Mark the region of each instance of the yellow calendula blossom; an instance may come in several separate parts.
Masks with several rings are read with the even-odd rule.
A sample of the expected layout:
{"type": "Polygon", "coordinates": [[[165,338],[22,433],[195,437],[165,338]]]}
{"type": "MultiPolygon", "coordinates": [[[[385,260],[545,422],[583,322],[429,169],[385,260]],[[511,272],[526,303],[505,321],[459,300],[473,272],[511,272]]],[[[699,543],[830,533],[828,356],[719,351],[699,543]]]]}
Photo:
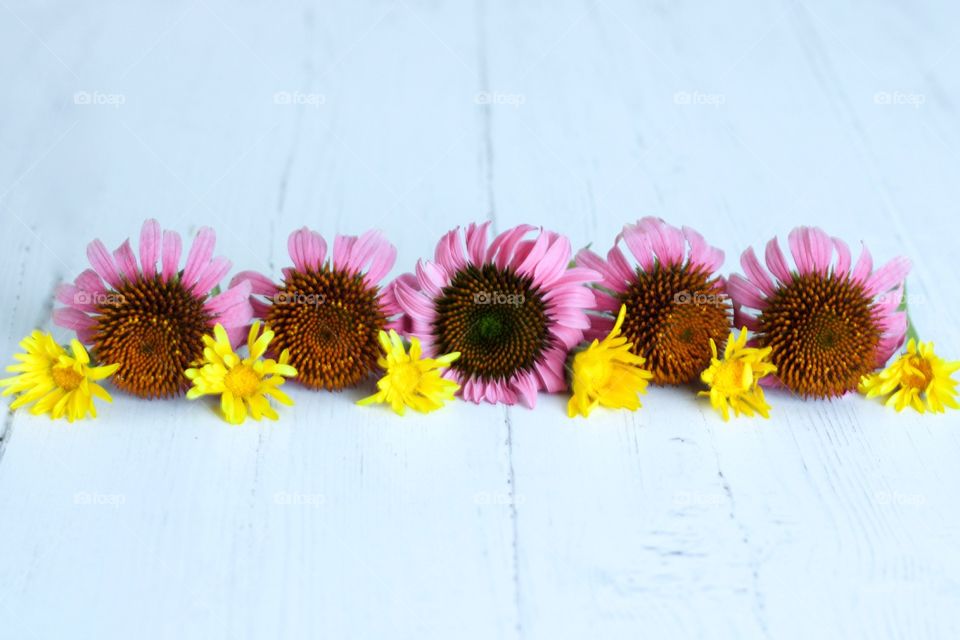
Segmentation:
{"type": "Polygon", "coordinates": [[[701,380],[709,387],[709,391],[700,391],[698,395],[710,398],[711,404],[722,416],[725,421],[729,420],[729,409],[737,416],[742,415],[753,416],[755,412],[768,419],[770,407],[765,400],[764,393],[758,382],[765,376],[776,372],[776,366],[768,361],[771,348],[762,349],[747,347],[747,329],[743,328],[738,337],[734,330],[729,338],[721,361],[715,341],[710,339],[712,355],[710,366],[701,374],[701,380]]]}
{"type": "Polygon", "coordinates": [[[632,345],[620,333],[626,314],[626,307],[622,305],[613,329],[602,341],[595,340],[585,349],[575,354],[571,364],[571,381],[572,393],[567,409],[570,418],[580,415],[586,417],[599,405],[610,408],[625,408],[632,411],[642,407],[638,395],[645,392],[649,381],[653,376],[651,372],[643,368],[646,359],[631,352],[632,345]]]}
{"type": "Polygon", "coordinates": [[[248,336],[248,358],[242,358],[234,352],[225,329],[218,323],[214,329],[214,337],[204,336],[204,359],[198,367],[186,370],[185,375],[194,384],[187,394],[189,400],[208,395],[220,395],[222,416],[229,424],[241,425],[249,415],[259,421],[263,416],[275,421],[279,416],[269,403],[270,396],[288,407],[293,404],[292,399],[279,389],[287,377],[297,376],[297,370],[289,364],[290,355],[286,350],[280,354],[279,361],[262,358],[275,334],[268,329],[260,332],[260,323],[256,322],[251,326],[248,336]]]}
{"type": "Polygon", "coordinates": [[[385,356],[379,358],[378,363],[386,372],[377,383],[378,392],[357,402],[360,406],[378,403],[388,403],[396,414],[403,415],[407,407],[425,413],[438,409],[447,401],[452,400],[460,386],[455,382],[442,377],[442,370],[446,368],[461,355],[457,352],[442,355],[436,358],[423,358],[420,341],[412,336],[408,354],[402,340],[393,329],[388,332],[379,331],[379,341],[385,356]]]}
{"type": "Polygon", "coordinates": [[[944,413],[946,408],[960,408],[956,399],[958,382],[951,377],[960,367],[960,361],[947,362],[935,355],[933,342],[919,343],[912,337],[908,343],[906,352],[902,354],[884,370],[862,377],[859,389],[867,397],[888,396],[884,404],[894,407],[898,413],[909,406],[921,414],[928,410],[935,413],[944,413]]]}
{"type": "Polygon", "coordinates": [[[36,330],[19,344],[25,352],[14,355],[19,364],[8,366],[6,370],[20,374],[0,381],[0,387],[6,387],[3,396],[20,394],[11,405],[12,410],[34,403],[30,410],[35,415],[48,414],[54,419],[66,418],[70,422],[88,417],[96,417],[95,397],[111,402],[111,398],[107,391],[95,382],[105,379],[117,371],[119,364],[91,368],[89,355],[83,345],[76,339],[71,341],[71,354],[55,342],[52,335],[36,330]]]}

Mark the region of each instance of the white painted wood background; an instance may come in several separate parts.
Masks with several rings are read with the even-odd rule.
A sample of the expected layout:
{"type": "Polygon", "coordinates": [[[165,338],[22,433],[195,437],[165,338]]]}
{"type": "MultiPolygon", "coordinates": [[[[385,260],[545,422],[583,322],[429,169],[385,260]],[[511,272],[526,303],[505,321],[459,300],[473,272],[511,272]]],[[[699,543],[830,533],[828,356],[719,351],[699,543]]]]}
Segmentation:
{"type": "MultiPolygon", "coordinates": [[[[905,252],[916,261],[909,283],[916,326],[947,357],[960,358],[960,284],[957,280],[960,11],[948,2],[693,2],[421,0],[88,2],[0,0],[0,292],[4,359],[33,327],[48,328],[53,287],[85,268],[84,246],[96,236],[115,246],[151,215],[186,234],[210,224],[236,267],[280,273],[288,231],[305,223],[329,235],[380,226],[399,247],[398,272],[409,269],[449,227],[489,216],[498,230],[527,221],[568,233],[575,246],[607,247],[622,224],[647,213],[694,226],[727,251],[727,269],[736,269],[739,252],[801,223],[818,224],[851,242],[866,240],[879,262],[905,252]]],[[[652,389],[639,413],[599,412],[588,421],[566,419],[563,398],[542,396],[537,410],[458,404],[424,418],[352,406],[366,389],[336,395],[293,389],[297,406],[276,423],[229,428],[202,403],[138,401],[118,395],[99,420],[70,426],[21,414],[5,416],[0,463],[0,638],[18,640],[136,638],[960,638],[960,418],[898,414],[856,397],[814,404],[775,394],[773,420],[724,422],[687,390],[652,389]]]]}

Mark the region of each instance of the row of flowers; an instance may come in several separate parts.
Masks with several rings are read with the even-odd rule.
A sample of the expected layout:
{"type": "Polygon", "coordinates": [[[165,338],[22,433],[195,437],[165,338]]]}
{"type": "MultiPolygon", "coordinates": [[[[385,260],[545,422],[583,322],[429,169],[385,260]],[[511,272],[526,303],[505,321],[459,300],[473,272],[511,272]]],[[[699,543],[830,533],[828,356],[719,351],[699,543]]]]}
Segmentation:
{"type": "Polygon", "coordinates": [[[11,377],[0,381],[6,395],[16,396],[11,406],[71,421],[97,415],[93,399],[111,400],[99,382],[111,377],[114,388],[145,399],[219,396],[222,416],[231,423],[279,417],[273,403],[293,404],[280,388],[288,377],[311,389],[341,391],[379,376],[376,392],[358,404],[386,403],[400,415],[408,408],[428,413],[457,396],[469,401],[534,406],[539,392],[569,392],[568,414],[587,416],[598,406],[636,410],[648,385],[696,385],[722,415],[770,415],[764,388],[780,388],[809,399],[832,398],[858,390],[869,397],[882,396],[893,408],[938,412],[957,407],[955,373],[960,364],[939,359],[930,343],[917,343],[903,303],[909,261],[899,257],[876,269],[865,246],[855,263],[847,243],[816,228],[798,227],[787,237],[792,266],[775,237],[765,246],[763,263],[751,247],[740,256],[743,273],[722,277],[723,252],[690,227],[678,228],[651,216],[625,226],[604,257],[586,248],[574,254],[565,236],[524,224],[489,239],[489,222],[451,230],[439,240],[433,260],[419,260],[414,271],[384,283],[396,260],[397,249],[378,232],[335,237],[331,251],[322,235],[305,227],[291,233],[288,244],[290,261],[279,280],[251,271],[238,273],[220,290],[232,263],[214,255],[215,233],[201,228],[183,261],[181,236],[150,219],[143,225],[136,252],[129,239],[112,253],[97,239],[87,247],[91,268],[57,290],[53,322],[77,333],[68,350],[40,330],[25,338],[11,377]],[[908,338],[906,350],[886,366],[908,338]]]}

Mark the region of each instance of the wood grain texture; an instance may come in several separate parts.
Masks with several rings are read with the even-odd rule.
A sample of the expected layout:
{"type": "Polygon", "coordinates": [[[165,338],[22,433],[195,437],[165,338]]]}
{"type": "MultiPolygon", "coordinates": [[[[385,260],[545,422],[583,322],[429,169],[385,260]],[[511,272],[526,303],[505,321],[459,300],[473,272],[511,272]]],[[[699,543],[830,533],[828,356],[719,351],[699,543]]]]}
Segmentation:
{"type": "MultiPolygon", "coordinates": [[[[0,105],[0,294],[7,310],[0,331],[4,355],[34,327],[48,328],[53,286],[85,268],[84,245],[95,236],[114,247],[151,215],[186,234],[210,224],[235,267],[280,274],[289,231],[306,223],[329,236],[381,227],[400,249],[396,275],[430,254],[441,232],[486,217],[498,231],[524,221],[545,225],[605,250],[623,223],[651,213],[694,226],[727,252],[726,270],[737,270],[739,252],[804,222],[869,246],[879,262],[904,252],[915,260],[908,288],[915,324],[947,357],[960,355],[960,283],[955,274],[958,142],[957,9],[948,3],[636,3],[614,0],[511,3],[414,1],[310,2],[29,3],[0,0],[0,82],[6,93],[0,105]]],[[[292,390],[297,404],[279,423],[229,428],[204,403],[135,401],[119,395],[98,421],[68,426],[18,413],[4,415],[0,448],[0,637],[21,639],[98,638],[948,638],[960,635],[959,419],[948,416],[898,415],[855,397],[819,404],[776,395],[772,420],[724,423],[686,389],[652,389],[639,413],[599,412],[587,421],[566,419],[563,397],[541,396],[537,410],[458,404],[424,418],[352,406],[367,389],[331,394],[292,390]]]]}

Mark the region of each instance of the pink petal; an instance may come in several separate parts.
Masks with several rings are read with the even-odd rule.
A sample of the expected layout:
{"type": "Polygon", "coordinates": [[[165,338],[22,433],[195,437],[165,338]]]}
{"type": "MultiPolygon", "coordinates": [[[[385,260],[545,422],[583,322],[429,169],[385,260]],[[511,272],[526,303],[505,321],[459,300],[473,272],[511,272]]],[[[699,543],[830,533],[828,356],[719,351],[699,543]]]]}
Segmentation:
{"type": "Polygon", "coordinates": [[[600,284],[607,288],[621,291],[625,289],[625,280],[621,280],[618,276],[615,269],[610,268],[606,261],[589,249],[582,249],[577,254],[575,259],[577,264],[582,267],[586,267],[597,272],[601,277],[600,284]]]}
{"type": "Polygon", "coordinates": [[[534,372],[540,380],[540,388],[550,393],[562,392],[566,387],[565,374],[564,369],[565,353],[558,349],[554,349],[545,354],[545,361],[535,368],[534,372]]]}
{"type": "Polygon", "coordinates": [[[252,297],[249,301],[253,312],[253,318],[262,319],[266,318],[270,310],[272,305],[256,299],[252,297]]]}
{"type": "Polygon", "coordinates": [[[556,324],[551,328],[551,332],[567,350],[577,346],[583,339],[583,328],[576,328],[564,326],[565,325],[556,324]]]}
{"type": "Polygon", "coordinates": [[[162,235],[161,229],[159,224],[155,219],[151,219],[144,222],[141,230],[139,250],[142,271],[146,277],[151,278],[157,274],[157,263],[159,259],[162,235]]]}
{"type": "Polygon", "coordinates": [[[279,290],[278,286],[274,282],[264,275],[253,271],[244,271],[235,275],[229,283],[229,287],[232,288],[245,281],[250,283],[252,294],[265,296],[273,298],[279,290]]]}
{"type": "Polygon", "coordinates": [[[831,265],[833,246],[832,240],[824,231],[815,227],[806,229],[805,238],[809,254],[812,258],[812,264],[813,270],[821,275],[825,276],[829,273],[831,265]]]}
{"type": "Polygon", "coordinates": [[[534,375],[528,371],[517,375],[512,382],[512,385],[517,394],[519,399],[524,406],[531,409],[535,408],[538,388],[537,381],[534,375]]]}
{"type": "Polygon", "coordinates": [[[486,262],[493,262],[499,268],[503,270],[511,260],[517,245],[527,233],[537,228],[531,225],[523,224],[512,228],[498,235],[492,242],[487,251],[486,262]]]}
{"type": "Polygon", "coordinates": [[[494,386],[476,378],[467,378],[463,383],[461,390],[463,399],[478,404],[485,401],[488,391],[488,386],[494,386]]]}
{"type": "Polygon", "coordinates": [[[598,315],[589,315],[588,318],[590,322],[590,328],[584,331],[584,339],[588,341],[595,339],[601,340],[609,334],[614,325],[614,319],[608,316],[598,315]]]}
{"type": "Polygon", "coordinates": [[[65,305],[84,312],[95,312],[97,307],[94,296],[72,284],[68,284],[64,283],[57,286],[55,290],[55,299],[65,305]]]}
{"type": "Polygon", "coordinates": [[[317,270],[321,268],[326,256],[327,246],[325,240],[319,233],[312,231],[306,226],[290,234],[288,241],[288,252],[298,271],[305,271],[309,269],[317,270]]]}
{"type": "Polygon", "coordinates": [[[416,274],[416,280],[420,287],[422,289],[432,296],[437,298],[442,292],[443,288],[449,284],[449,279],[445,271],[440,266],[435,263],[428,261],[419,260],[415,268],[416,274]]]}
{"type": "MultiPolygon", "coordinates": [[[[220,324],[226,329],[232,345],[236,347],[244,342],[247,334],[247,330],[253,319],[253,309],[248,299],[240,303],[228,307],[221,311],[216,313],[211,327],[216,323],[220,324]]],[[[207,309],[210,310],[208,304],[207,309]]]]}
{"type": "Polygon", "coordinates": [[[759,320],[753,315],[744,311],[739,307],[735,307],[734,312],[734,328],[738,329],[745,327],[749,330],[755,332],[759,331],[759,320]]]}
{"type": "Polygon", "coordinates": [[[512,261],[516,268],[516,272],[522,275],[533,277],[535,269],[543,259],[549,249],[553,233],[542,231],[540,233],[533,242],[526,246],[518,246],[517,250],[512,261]]]}
{"type": "Polygon", "coordinates": [[[809,247],[805,241],[807,228],[803,227],[798,227],[790,232],[788,239],[788,243],[795,263],[800,275],[806,275],[814,271],[813,258],[810,254],[809,247]]]}
{"type": "Polygon", "coordinates": [[[502,403],[511,406],[517,404],[517,395],[512,389],[502,382],[497,381],[487,383],[485,395],[485,399],[488,403],[495,404],[502,403]]]}
{"type": "Polygon", "coordinates": [[[873,269],[873,263],[871,254],[864,244],[859,258],[851,274],[851,280],[865,285],[873,269]]]}
{"type": "Polygon", "coordinates": [[[888,291],[897,285],[903,283],[911,267],[911,261],[904,257],[898,257],[890,261],[871,275],[865,285],[865,292],[867,295],[874,296],[888,291]]]}
{"type": "Polygon", "coordinates": [[[248,328],[249,322],[244,324],[238,324],[230,326],[223,325],[224,327],[231,345],[237,346],[245,343],[249,333],[248,328]]]}
{"type": "Polygon", "coordinates": [[[100,240],[95,240],[87,246],[87,257],[97,274],[113,288],[118,289],[121,285],[121,279],[112,255],[109,252],[100,240]]]}
{"type": "Polygon", "coordinates": [[[392,246],[379,231],[371,230],[361,235],[351,249],[345,264],[341,264],[340,268],[345,269],[351,273],[360,273],[368,270],[367,266],[378,253],[389,252],[392,246]]]}
{"type": "Polygon", "coordinates": [[[249,325],[253,315],[252,307],[250,305],[251,286],[249,282],[245,281],[208,300],[204,306],[215,318],[216,322],[220,322],[224,327],[249,325]]]}
{"type": "Polygon", "coordinates": [[[593,309],[596,303],[595,292],[590,287],[580,285],[578,286],[552,286],[542,294],[542,299],[554,305],[562,305],[582,310],[593,309]]]}
{"type": "Polygon", "coordinates": [[[92,329],[96,324],[96,320],[92,317],[78,309],[72,308],[56,308],[53,313],[53,322],[58,326],[76,331],[83,329],[92,329]]]}
{"type": "Polygon", "coordinates": [[[381,310],[388,322],[387,329],[392,328],[399,331],[400,328],[407,325],[402,319],[403,310],[396,301],[395,294],[391,288],[388,286],[380,290],[378,298],[378,302],[381,310]]]}
{"type": "Polygon", "coordinates": [[[747,280],[736,274],[731,276],[727,284],[727,291],[736,304],[756,309],[763,309],[766,305],[765,300],[760,296],[757,288],[747,280]]]}
{"type": "Polygon", "coordinates": [[[681,230],[690,248],[689,261],[691,265],[699,266],[709,272],[713,272],[717,270],[722,266],[724,259],[724,252],[709,245],[700,233],[689,227],[685,226],[681,230]]]}
{"type": "Polygon", "coordinates": [[[770,375],[760,378],[759,385],[767,389],[786,389],[785,385],[774,375],[770,375]]]}
{"type": "Polygon", "coordinates": [[[335,268],[339,268],[348,261],[352,249],[357,239],[353,236],[341,235],[336,235],[334,240],[333,257],[332,261],[335,268]]]}
{"type": "Polygon", "coordinates": [[[766,244],[765,259],[767,267],[772,274],[782,283],[789,283],[792,279],[792,275],[787,263],[786,259],[775,237],[766,244]]]}
{"type": "Polygon", "coordinates": [[[200,277],[204,273],[212,258],[216,241],[215,231],[208,227],[203,227],[199,231],[188,254],[183,279],[185,286],[189,288],[196,284],[200,277]]]}
{"type": "Polygon", "coordinates": [[[179,273],[179,266],[182,250],[182,241],[180,235],[173,231],[163,231],[162,261],[162,277],[164,281],[169,281],[179,273]]]}
{"type": "Polygon", "coordinates": [[[903,332],[907,329],[907,317],[905,312],[891,312],[883,315],[877,319],[877,325],[884,334],[903,332]]]}
{"type": "Polygon", "coordinates": [[[590,324],[588,316],[580,309],[572,309],[560,307],[562,308],[550,308],[547,312],[548,317],[554,322],[565,326],[582,330],[589,328],[590,324]]]}
{"type": "Polygon", "coordinates": [[[397,254],[397,248],[389,242],[385,242],[383,248],[374,254],[369,268],[365,276],[365,281],[368,287],[372,287],[378,285],[394,266],[397,254]]]}
{"type": "Polygon", "coordinates": [[[570,268],[567,268],[561,276],[551,284],[551,288],[572,285],[580,285],[591,284],[600,282],[602,275],[596,270],[578,266],[570,268]]]}
{"type": "Polygon", "coordinates": [[[662,264],[669,265],[677,265],[683,263],[685,256],[685,247],[683,233],[660,218],[650,217],[645,217],[638,224],[647,230],[649,239],[654,252],[662,264]]]}
{"type": "Polygon", "coordinates": [[[848,275],[849,273],[851,262],[851,253],[847,244],[842,240],[838,238],[831,238],[838,257],[837,263],[834,269],[834,273],[840,275],[848,275]]]}
{"type": "Polygon", "coordinates": [[[196,285],[193,289],[194,294],[204,296],[210,293],[213,288],[224,278],[229,271],[232,265],[230,261],[223,257],[216,257],[211,262],[206,270],[200,277],[196,285]]]}
{"type": "Polygon", "coordinates": [[[895,332],[883,337],[880,341],[877,348],[875,366],[878,368],[883,367],[892,356],[901,348],[905,341],[906,325],[906,319],[904,317],[903,330],[895,332]]]}
{"type": "Polygon", "coordinates": [[[106,288],[103,282],[97,273],[90,269],[86,269],[75,279],[75,283],[78,288],[92,294],[106,292],[106,288]]]}
{"type": "Polygon", "coordinates": [[[617,283],[617,290],[622,291],[626,289],[628,284],[635,281],[637,274],[627,261],[620,248],[615,245],[609,251],[607,255],[607,263],[610,273],[616,277],[617,283]]]}
{"type": "Polygon", "coordinates": [[[114,258],[119,269],[128,282],[132,283],[138,281],[138,273],[136,259],[129,240],[126,240],[114,253],[114,258]]]}
{"type": "Polygon", "coordinates": [[[752,247],[746,250],[741,256],[741,265],[750,281],[755,286],[759,289],[768,297],[774,295],[775,291],[774,283],[766,271],[761,265],[752,247]]]}
{"type": "Polygon", "coordinates": [[[594,310],[612,313],[618,313],[622,304],[621,300],[602,291],[595,291],[594,293],[596,302],[595,303],[594,310]]]}
{"type": "Polygon", "coordinates": [[[489,220],[478,225],[472,222],[467,228],[466,235],[467,253],[471,264],[478,266],[482,266],[486,259],[487,242],[486,244],[487,231],[491,223],[489,220]]]}
{"type": "Polygon", "coordinates": [[[418,321],[423,325],[429,325],[435,317],[435,311],[432,302],[421,294],[411,289],[403,282],[397,281],[393,291],[398,304],[406,314],[410,315],[412,319],[418,321]]]}
{"type": "Polygon", "coordinates": [[[462,244],[460,238],[460,228],[458,227],[444,234],[439,242],[435,251],[435,261],[440,264],[452,274],[462,269],[466,264],[466,260],[462,244]]]}
{"type": "Polygon", "coordinates": [[[569,264],[571,257],[571,245],[569,239],[564,236],[556,235],[553,240],[553,244],[549,247],[542,260],[535,265],[533,279],[538,286],[548,286],[563,274],[569,264]]]}
{"type": "Polygon", "coordinates": [[[614,244],[615,248],[621,238],[623,239],[634,258],[644,271],[650,271],[654,265],[654,258],[652,246],[647,234],[634,224],[629,224],[624,226],[622,230],[614,244]]]}

